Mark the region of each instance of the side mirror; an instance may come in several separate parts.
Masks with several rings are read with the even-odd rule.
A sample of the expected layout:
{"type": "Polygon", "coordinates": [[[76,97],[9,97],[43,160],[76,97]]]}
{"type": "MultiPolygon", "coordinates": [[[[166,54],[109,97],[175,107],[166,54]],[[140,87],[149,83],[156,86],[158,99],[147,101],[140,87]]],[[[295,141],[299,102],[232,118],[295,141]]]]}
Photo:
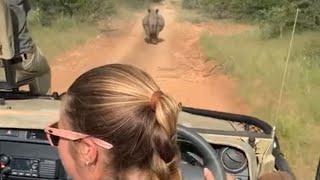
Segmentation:
{"type": "Polygon", "coordinates": [[[317,166],[316,176],[315,180],[320,180],[320,159],[319,157],[318,168],[317,166]]]}

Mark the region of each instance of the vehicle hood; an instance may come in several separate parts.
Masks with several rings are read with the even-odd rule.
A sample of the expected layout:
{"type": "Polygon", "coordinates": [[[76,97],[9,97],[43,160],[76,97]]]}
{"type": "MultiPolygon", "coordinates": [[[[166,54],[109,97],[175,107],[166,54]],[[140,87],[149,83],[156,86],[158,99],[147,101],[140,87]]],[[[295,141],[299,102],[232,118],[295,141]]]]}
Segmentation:
{"type": "Polygon", "coordinates": [[[59,117],[59,111],[60,101],[51,99],[27,99],[23,100],[6,100],[4,105],[0,105],[0,128],[12,128],[33,129],[42,129],[52,122],[57,121],[59,117]]]}
{"type": "MultiPolygon", "coordinates": [[[[59,119],[59,111],[60,101],[52,99],[27,99],[23,100],[6,100],[4,105],[0,105],[0,128],[10,128],[33,129],[42,129],[51,123],[59,119]]],[[[188,127],[204,129],[209,129],[229,131],[237,131],[242,130],[242,126],[236,123],[229,121],[217,119],[211,117],[207,117],[193,114],[182,111],[179,115],[179,123],[188,127]]]]}

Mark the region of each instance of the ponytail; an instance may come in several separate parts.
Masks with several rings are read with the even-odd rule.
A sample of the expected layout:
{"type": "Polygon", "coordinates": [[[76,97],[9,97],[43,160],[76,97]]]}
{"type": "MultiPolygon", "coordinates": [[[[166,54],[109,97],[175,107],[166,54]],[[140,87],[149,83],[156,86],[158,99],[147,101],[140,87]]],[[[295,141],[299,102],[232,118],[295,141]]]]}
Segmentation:
{"type": "Polygon", "coordinates": [[[155,121],[154,126],[151,133],[152,134],[151,138],[153,151],[153,155],[151,163],[151,179],[160,180],[166,180],[170,179],[176,180],[180,180],[181,178],[177,163],[179,162],[179,157],[178,148],[176,142],[176,130],[177,116],[179,109],[177,104],[171,98],[164,94],[160,91],[155,91],[151,98],[151,107],[155,112],[155,121]]]}
{"type": "Polygon", "coordinates": [[[144,172],[153,180],[180,180],[181,178],[178,168],[178,164],[180,157],[176,141],[176,126],[179,107],[175,101],[167,95],[163,93],[153,79],[145,72],[135,67],[129,65],[115,64],[111,64],[95,68],[81,75],[71,86],[68,90],[65,100],[64,112],[67,116],[68,122],[73,130],[93,136],[112,143],[115,148],[106,152],[110,158],[107,163],[112,172],[119,177],[126,177],[128,169],[136,168],[144,172]]]}

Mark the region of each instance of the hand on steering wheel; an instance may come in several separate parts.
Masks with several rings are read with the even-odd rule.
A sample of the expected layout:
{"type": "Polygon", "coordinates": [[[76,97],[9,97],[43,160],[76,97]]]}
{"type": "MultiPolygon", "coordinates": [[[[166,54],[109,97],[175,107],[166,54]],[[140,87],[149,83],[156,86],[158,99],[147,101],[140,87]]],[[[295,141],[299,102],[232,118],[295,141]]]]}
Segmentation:
{"type": "Polygon", "coordinates": [[[203,158],[204,164],[207,170],[203,171],[205,172],[205,179],[210,180],[226,180],[226,175],[222,166],[219,161],[217,157],[216,151],[208,143],[204,138],[199,135],[194,131],[193,130],[188,128],[181,125],[178,125],[177,129],[178,135],[179,136],[192,142],[195,147],[197,147],[203,158]],[[210,177],[209,173],[206,171],[209,170],[215,174],[210,173],[211,175],[210,177]],[[215,178],[210,179],[211,176],[215,178]]]}
{"type": "Polygon", "coordinates": [[[211,171],[209,169],[205,168],[204,169],[204,174],[205,180],[215,180],[213,175],[211,171]]]}
{"type": "MultiPolygon", "coordinates": [[[[215,180],[215,179],[212,173],[208,168],[204,168],[204,174],[205,180],[215,180]]],[[[235,179],[234,176],[231,175],[227,173],[226,172],[226,176],[227,180],[234,180],[235,179]]]]}

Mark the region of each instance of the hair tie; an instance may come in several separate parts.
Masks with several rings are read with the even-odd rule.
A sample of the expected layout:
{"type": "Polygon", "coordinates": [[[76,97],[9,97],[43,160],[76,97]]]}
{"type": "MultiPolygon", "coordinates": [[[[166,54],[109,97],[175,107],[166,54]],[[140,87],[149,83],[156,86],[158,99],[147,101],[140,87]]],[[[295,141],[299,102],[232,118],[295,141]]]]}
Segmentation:
{"type": "Polygon", "coordinates": [[[162,91],[158,90],[159,91],[156,91],[152,94],[150,102],[151,103],[151,107],[155,112],[156,106],[156,105],[161,95],[163,94],[162,91]]]}

